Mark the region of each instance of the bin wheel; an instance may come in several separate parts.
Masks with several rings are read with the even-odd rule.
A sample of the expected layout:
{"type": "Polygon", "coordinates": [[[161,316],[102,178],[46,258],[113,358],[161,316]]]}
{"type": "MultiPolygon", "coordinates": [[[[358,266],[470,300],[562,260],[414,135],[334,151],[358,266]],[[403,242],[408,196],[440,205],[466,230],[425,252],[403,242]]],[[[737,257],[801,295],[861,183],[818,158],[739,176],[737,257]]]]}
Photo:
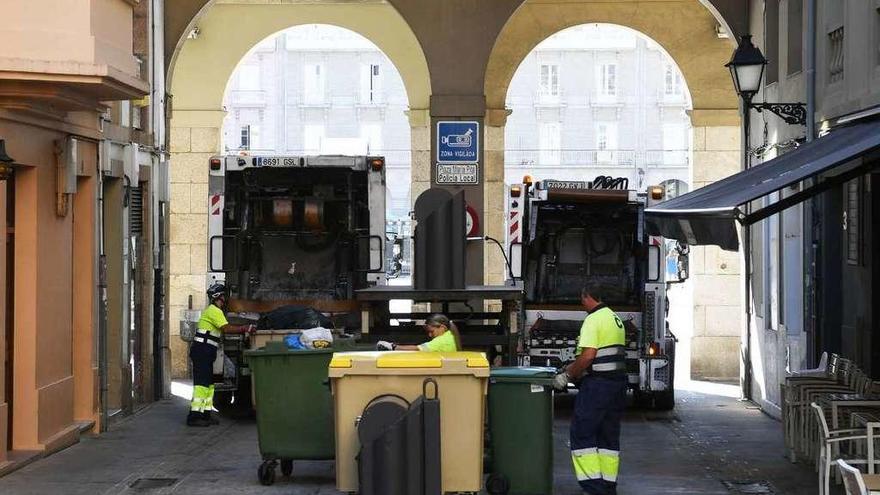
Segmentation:
{"type": "Polygon", "coordinates": [[[281,461],[280,465],[281,469],[281,473],[286,477],[290,477],[293,471],[293,461],[285,459],[281,461]]]}
{"type": "Polygon", "coordinates": [[[275,461],[264,461],[260,466],[258,470],[258,474],[259,480],[262,485],[269,486],[275,483],[275,461]]]}
{"type": "Polygon", "coordinates": [[[494,473],[489,475],[486,481],[486,491],[491,495],[507,495],[510,489],[510,484],[508,479],[503,474],[494,473]]]}

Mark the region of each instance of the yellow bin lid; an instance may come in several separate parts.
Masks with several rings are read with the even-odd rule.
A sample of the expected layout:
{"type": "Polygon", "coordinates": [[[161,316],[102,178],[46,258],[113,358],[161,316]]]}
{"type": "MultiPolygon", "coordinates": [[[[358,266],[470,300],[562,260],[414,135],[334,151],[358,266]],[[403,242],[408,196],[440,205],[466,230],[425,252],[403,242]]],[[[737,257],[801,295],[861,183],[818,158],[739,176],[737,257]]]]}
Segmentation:
{"type": "Polygon", "coordinates": [[[462,352],[446,353],[411,351],[403,351],[383,352],[374,351],[370,352],[351,352],[335,353],[330,363],[329,370],[329,376],[334,377],[363,374],[370,375],[422,374],[428,371],[432,374],[469,374],[479,376],[488,376],[489,368],[489,363],[484,353],[476,352],[462,352]]]}

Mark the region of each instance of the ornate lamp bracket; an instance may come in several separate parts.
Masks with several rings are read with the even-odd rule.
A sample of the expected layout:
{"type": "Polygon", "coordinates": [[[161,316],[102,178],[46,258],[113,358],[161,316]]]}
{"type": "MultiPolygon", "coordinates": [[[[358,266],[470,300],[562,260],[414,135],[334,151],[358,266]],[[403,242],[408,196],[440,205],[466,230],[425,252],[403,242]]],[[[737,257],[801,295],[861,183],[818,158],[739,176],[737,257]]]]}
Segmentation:
{"type": "Polygon", "coordinates": [[[794,124],[805,126],[807,117],[806,106],[802,103],[754,103],[749,106],[759,112],[767,110],[775,114],[784,120],[787,124],[796,125],[794,124]]]}

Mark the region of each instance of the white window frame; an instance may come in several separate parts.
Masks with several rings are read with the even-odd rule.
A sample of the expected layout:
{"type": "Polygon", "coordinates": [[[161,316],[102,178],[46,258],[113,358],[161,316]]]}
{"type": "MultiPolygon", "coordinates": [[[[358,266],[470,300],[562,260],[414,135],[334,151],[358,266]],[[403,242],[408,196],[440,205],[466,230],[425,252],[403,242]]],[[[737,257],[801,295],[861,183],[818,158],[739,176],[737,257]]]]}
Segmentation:
{"type": "Polygon", "coordinates": [[[262,76],[259,64],[243,64],[237,68],[237,89],[244,91],[258,91],[262,89],[262,76]]]}
{"type": "Polygon", "coordinates": [[[597,122],[595,125],[596,162],[608,164],[614,162],[618,146],[617,139],[617,124],[613,122],[597,122]]]}
{"type": "Polygon", "coordinates": [[[360,92],[360,102],[365,105],[369,105],[381,103],[382,99],[382,80],[383,72],[381,64],[375,63],[364,63],[361,67],[360,92]]]}
{"type": "Polygon", "coordinates": [[[558,122],[543,122],[539,124],[539,165],[561,165],[561,124],[558,122]]]}
{"type": "Polygon", "coordinates": [[[316,155],[320,154],[321,148],[321,143],[324,139],[326,130],[324,124],[305,124],[303,127],[303,150],[306,155],[316,155]]]}
{"type": "Polygon", "coordinates": [[[240,126],[239,139],[239,149],[244,150],[249,150],[251,147],[251,126],[247,124],[240,126]]]}
{"type": "Polygon", "coordinates": [[[597,67],[597,86],[600,99],[613,99],[617,97],[618,93],[618,89],[617,85],[618,63],[609,61],[601,63],[597,67]]]}
{"type": "Polygon", "coordinates": [[[304,103],[309,104],[324,104],[326,100],[325,88],[326,84],[325,69],[323,63],[308,63],[303,66],[303,95],[304,103]]]}
{"type": "Polygon", "coordinates": [[[383,150],[383,128],[382,123],[372,122],[370,123],[362,123],[360,127],[360,135],[366,146],[366,153],[372,155],[380,154],[383,150]]]}
{"type": "Polygon", "coordinates": [[[539,68],[539,99],[543,102],[558,102],[560,98],[560,89],[559,64],[551,63],[542,63],[539,68]]]}
{"type": "Polygon", "coordinates": [[[683,91],[683,81],[680,72],[674,64],[670,63],[665,63],[664,86],[664,94],[668,97],[678,97],[682,95],[683,91]]]}

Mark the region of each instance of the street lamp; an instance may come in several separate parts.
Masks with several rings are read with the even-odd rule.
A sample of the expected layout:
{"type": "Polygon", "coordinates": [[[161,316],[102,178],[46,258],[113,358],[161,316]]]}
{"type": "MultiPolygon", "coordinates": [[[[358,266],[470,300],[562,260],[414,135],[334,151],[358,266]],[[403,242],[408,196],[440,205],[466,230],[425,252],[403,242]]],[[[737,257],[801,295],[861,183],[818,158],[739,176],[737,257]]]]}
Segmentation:
{"type": "Polygon", "coordinates": [[[15,160],[8,155],[6,151],[5,144],[5,140],[0,139],[0,181],[4,181],[8,179],[12,176],[14,170],[13,165],[15,160]]]}
{"type": "MultiPolygon", "coordinates": [[[[760,89],[767,60],[758,48],[751,42],[752,35],[742,35],[738,45],[726,67],[730,70],[735,89],[743,103],[742,115],[743,119],[742,139],[744,150],[744,170],[751,167],[750,129],[750,113],[752,109],[762,112],[768,110],[781,118],[788,124],[805,126],[807,121],[806,106],[802,103],[753,103],[753,98],[760,89]]],[[[742,382],[743,394],[746,399],[751,399],[751,384],[752,374],[750,345],[751,341],[751,227],[743,225],[743,236],[745,314],[745,339],[743,353],[744,376],[742,382]]],[[[748,203],[744,208],[749,209],[748,203]]]]}
{"type": "Polygon", "coordinates": [[[751,42],[752,35],[743,35],[737,48],[726,66],[730,70],[735,89],[743,101],[744,120],[748,123],[748,111],[753,108],[759,112],[767,110],[782,118],[786,123],[794,125],[806,125],[806,106],[802,103],[753,103],[752,100],[755,94],[759,91],[765,68],[768,62],[758,47],[751,42]]]}

